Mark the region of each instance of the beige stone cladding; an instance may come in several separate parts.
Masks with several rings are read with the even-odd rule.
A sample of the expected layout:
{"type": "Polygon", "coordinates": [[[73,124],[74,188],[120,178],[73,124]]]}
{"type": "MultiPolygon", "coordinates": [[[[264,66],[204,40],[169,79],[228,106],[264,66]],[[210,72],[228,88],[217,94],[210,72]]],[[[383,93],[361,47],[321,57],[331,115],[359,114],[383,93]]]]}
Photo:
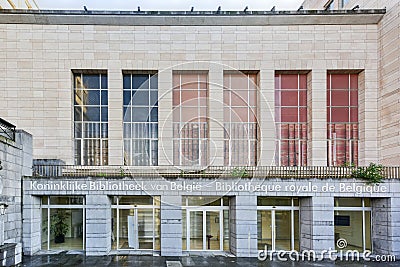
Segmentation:
{"type": "MultiPolygon", "coordinates": [[[[123,165],[122,118],[122,70],[157,70],[159,74],[159,116],[160,130],[159,165],[169,164],[172,154],[172,135],[171,118],[168,114],[172,108],[171,83],[173,70],[207,70],[211,90],[221,83],[224,70],[234,69],[259,71],[260,91],[268,104],[273,106],[274,76],[275,70],[310,70],[311,103],[310,120],[312,127],[309,161],[311,165],[326,165],[326,76],[328,70],[359,70],[364,73],[360,96],[363,102],[360,106],[360,153],[360,164],[378,160],[378,86],[384,86],[387,100],[387,112],[396,107],[389,94],[395,79],[395,67],[388,75],[393,82],[385,84],[378,75],[379,63],[379,27],[377,23],[330,25],[329,19],[320,19],[318,24],[300,25],[241,25],[238,17],[238,26],[219,25],[211,26],[192,25],[180,26],[144,26],[98,25],[11,24],[0,24],[0,116],[31,133],[34,138],[34,158],[56,158],[65,160],[67,164],[74,164],[73,121],[73,97],[72,70],[87,69],[104,69],[108,71],[109,109],[109,164],[123,165]]],[[[261,149],[261,165],[269,165],[273,156],[274,131],[268,124],[273,109],[261,105],[259,117],[262,131],[261,149]]],[[[213,150],[217,154],[214,165],[222,165],[222,132],[212,122],[210,136],[216,138],[213,150]]],[[[382,142],[385,158],[390,158],[391,135],[395,128],[389,129],[390,121],[386,119],[381,121],[386,142],[382,142]]],[[[222,108],[215,101],[210,104],[210,109],[217,118],[222,119],[222,108]]],[[[382,59],[389,67],[391,63],[389,54],[382,59]]],[[[218,92],[210,92],[211,97],[223,97],[218,92]]],[[[357,21],[356,15],[352,21],[357,21]]]]}

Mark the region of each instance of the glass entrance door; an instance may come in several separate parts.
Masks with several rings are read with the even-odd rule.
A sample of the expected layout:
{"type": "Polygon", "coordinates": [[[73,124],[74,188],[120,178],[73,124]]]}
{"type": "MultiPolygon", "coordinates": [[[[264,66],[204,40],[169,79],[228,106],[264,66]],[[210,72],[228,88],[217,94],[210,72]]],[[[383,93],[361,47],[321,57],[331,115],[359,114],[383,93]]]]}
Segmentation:
{"type": "Polygon", "coordinates": [[[187,210],[188,215],[187,217],[186,230],[186,235],[189,239],[184,239],[186,242],[186,246],[187,250],[223,250],[224,244],[224,237],[223,235],[224,231],[223,224],[224,220],[222,220],[223,216],[223,210],[187,210]]]}
{"type": "Polygon", "coordinates": [[[268,250],[282,250],[289,251],[293,249],[298,249],[298,226],[299,222],[298,211],[284,210],[258,210],[258,249],[265,249],[265,245],[268,250]]]}
{"type": "Polygon", "coordinates": [[[205,211],[206,213],[206,223],[205,221],[206,227],[206,250],[221,250],[221,229],[220,229],[222,225],[220,218],[220,212],[218,211],[205,211]]]}

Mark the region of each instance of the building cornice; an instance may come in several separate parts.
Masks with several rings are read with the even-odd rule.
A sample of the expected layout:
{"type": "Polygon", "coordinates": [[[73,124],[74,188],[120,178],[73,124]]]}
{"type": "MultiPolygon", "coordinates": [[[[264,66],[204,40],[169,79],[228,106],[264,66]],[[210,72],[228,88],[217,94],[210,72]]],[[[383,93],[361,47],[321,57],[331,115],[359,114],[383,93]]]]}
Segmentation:
{"type": "Polygon", "coordinates": [[[0,10],[0,24],[30,24],[53,25],[102,25],[125,26],[263,26],[286,25],[354,25],[377,24],[382,18],[387,11],[384,9],[370,9],[366,10],[335,10],[331,11],[319,10],[279,11],[250,11],[246,12],[240,11],[197,11],[193,12],[185,11],[95,11],[61,10],[0,10]]]}

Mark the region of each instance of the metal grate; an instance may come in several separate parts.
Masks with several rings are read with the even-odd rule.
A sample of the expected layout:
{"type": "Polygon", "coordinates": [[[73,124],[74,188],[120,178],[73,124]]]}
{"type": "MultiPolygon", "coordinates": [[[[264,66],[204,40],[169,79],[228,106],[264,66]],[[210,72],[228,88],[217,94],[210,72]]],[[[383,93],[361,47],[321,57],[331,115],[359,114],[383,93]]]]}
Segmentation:
{"type": "MultiPolygon", "coordinates": [[[[288,179],[292,178],[299,179],[309,179],[316,178],[321,179],[330,178],[336,179],[351,178],[355,168],[349,167],[303,166],[286,167],[280,166],[247,166],[235,167],[231,166],[187,167],[161,166],[148,166],[144,167],[138,166],[86,166],[64,165],[35,165],[33,168],[33,177],[109,177],[113,178],[134,177],[139,177],[156,178],[161,177],[174,179],[175,178],[279,178],[288,179]]],[[[384,167],[382,173],[385,179],[400,179],[400,167],[384,167]]]]}
{"type": "Polygon", "coordinates": [[[1,118],[0,119],[0,136],[2,136],[13,141],[15,141],[15,138],[16,126],[6,121],[1,118]]]}

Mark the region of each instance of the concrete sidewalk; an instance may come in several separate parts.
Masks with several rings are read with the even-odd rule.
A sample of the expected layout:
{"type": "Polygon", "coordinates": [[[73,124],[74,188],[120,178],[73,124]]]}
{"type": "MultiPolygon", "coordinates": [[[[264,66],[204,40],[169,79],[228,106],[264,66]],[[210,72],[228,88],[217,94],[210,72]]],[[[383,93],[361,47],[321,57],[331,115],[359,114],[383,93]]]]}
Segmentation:
{"type": "Polygon", "coordinates": [[[179,267],[184,266],[205,266],[209,267],[222,266],[240,266],[244,267],[261,266],[282,267],[289,266],[293,267],[314,266],[337,266],[366,267],[385,266],[389,267],[396,266],[400,266],[400,262],[385,263],[369,262],[347,262],[349,261],[337,262],[326,261],[318,262],[292,262],[266,261],[262,262],[255,258],[241,258],[217,256],[196,256],[174,257],[137,256],[102,256],[100,257],[86,256],[81,252],[67,252],[65,251],[60,253],[43,255],[27,256],[24,257],[22,266],[33,267],[45,266],[49,267],[70,266],[76,267],[81,266],[99,267],[104,266],[141,266],[145,267],[158,266],[179,267]]]}

